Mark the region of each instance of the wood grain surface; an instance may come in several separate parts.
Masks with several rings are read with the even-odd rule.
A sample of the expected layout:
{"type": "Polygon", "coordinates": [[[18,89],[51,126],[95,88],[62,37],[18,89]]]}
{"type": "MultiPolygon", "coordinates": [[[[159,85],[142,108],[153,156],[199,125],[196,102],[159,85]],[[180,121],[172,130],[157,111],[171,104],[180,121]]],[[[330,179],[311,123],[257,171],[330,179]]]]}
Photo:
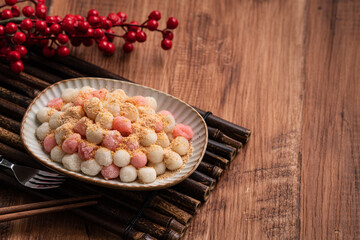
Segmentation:
{"type": "MultiPolygon", "coordinates": [[[[360,49],[360,1],[342,0],[303,0],[293,1],[271,0],[223,0],[193,1],[187,0],[165,1],[158,0],[146,1],[122,1],[54,0],[49,2],[50,14],[63,16],[68,13],[85,15],[90,8],[97,8],[102,15],[120,11],[127,12],[129,20],[143,21],[153,9],[162,11],[161,27],[165,26],[167,17],[176,16],[180,22],[171,51],[162,51],[160,47],[161,35],[148,33],[148,42],[135,45],[135,52],[126,56],[121,50],[122,40],[116,40],[117,51],[113,57],[105,57],[94,47],[81,47],[71,50],[74,55],[103,67],[138,83],[167,92],[200,108],[210,110],[216,115],[252,130],[251,140],[235,160],[209,199],[192,222],[183,239],[360,239],[360,49]]],[[[42,216],[0,224],[0,239],[114,239],[113,235],[69,213],[42,216]]],[[[0,206],[29,202],[33,199],[0,185],[0,206]]]]}

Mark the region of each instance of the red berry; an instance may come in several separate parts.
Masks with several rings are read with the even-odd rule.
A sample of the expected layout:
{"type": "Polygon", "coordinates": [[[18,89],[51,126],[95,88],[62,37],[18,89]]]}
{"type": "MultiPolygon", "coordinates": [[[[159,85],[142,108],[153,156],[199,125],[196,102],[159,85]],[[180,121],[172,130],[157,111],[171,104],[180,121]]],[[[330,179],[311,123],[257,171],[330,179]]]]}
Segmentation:
{"type": "Polygon", "coordinates": [[[104,51],[106,55],[112,55],[114,53],[115,49],[115,47],[113,43],[109,42],[108,42],[107,46],[105,51],[104,51]]]}
{"type": "Polygon", "coordinates": [[[106,30],[111,28],[113,24],[112,23],[110,20],[106,19],[104,20],[102,20],[100,25],[101,25],[102,28],[106,30]]]}
{"type": "Polygon", "coordinates": [[[107,36],[103,36],[102,38],[97,39],[97,41],[108,41],[107,36]]]}
{"type": "Polygon", "coordinates": [[[86,38],[88,39],[83,39],[82,42],[84,45],[84,46],[89,47],[93,45],[94,41],[92,38],[86,38]]]}
{"type": "Polygon", "coordinates": [[[41,32],[45,31],[45,30],[47,26],[46,22],[41,20],[37,20],[35,24],[36,31],[37,30],[41,32]]]}
{"type": "Polygon", "coordinates": [[[52,34],[51,33],[50,27],[46,27],[43,33],[44,36],[48,36],[52,34]]]}
{"type": "Polygon", "coordinates": [[[7,5],[11,6],[16,4],[17,2],[17,0],[5,0],[6,5],[7,5]]]}
{"type": "Polygon", "coordinates": [[[29,19],[24,19],[20,24],[20,28],[24,30],[28,30],[32,29],[33,25],[32,21],[29,19]]]}
{"type": "Polygon", "coordinates": [[[94,30],[94,35],[93,33],[94,38],[98,39],[103,37],[104,35],[105,37],[105,34],[103,30],[99,28],[98,28],[94,30]]]}
{"type": "Polygon", "coordinates": [[[127,16],[126,13],[122,12],[118,12],[117,14],[119,17],[121,22],[125,22],[127,20],[127,16]]]}
{"type": "Polygon", "coordinates": [[[167,39],[172,40],[174,36],[174,34],[170,31],[165,31],[165,33],[163,35],[164,38],[167,39]]]}
{"type": "Polygon", "coordinates": [[[101,41],[98,43],[98,47],[100,51],[106,51],[108,43],[107,41],[101,41]]]}
{"type": "Polygon", "coordinates": [[[11,10],[13,17],[19,17],[20,15],[20,11],[19,7],[15,6],[13,6],[12,5],[11,10]]]}
{"type": "Polygon", "coordinates": [[[10,63],[10,67],[13,72],[18,73],[22,72],[24,68],[23,64],[21,60],[13,62],[10,63]]]}
{"type": "Polygon", "coordinates": [[[5,10],[1,13],[1,18],[4,19],[8,19],[13,17],[13,15],[11,11],[12,10],[7,9],[5,10]]]}
{"type": "Polygon", "coordinates": [[[55,50],[54,49],[47,46],[45,46],[42,51],[43,55],[46,57],[51,57],[55,54],[55,50]]]}
{"type": "Polygon", "coordinates": [[[109,29],[105,31],[107,32],[105,33],[108,41],[112,42],[114,40],[115,36],[111,35],[116,33],[111,29],[109,29]]]}
{"type": "Polygon", "coordinates": [[[5,55],[6,56],[12,51],[11,47],[7,46],[8,47],[4,47],[0,49],[0,55],[5,55]]]}
{"type": "Polygon", "coordinates": [[[83,21],[79,23],[78,24],[78,30],[81,32],[86,33],[89,28],[90,25],[89,22],[83,21]]]}
{"type": "Polygon", "coordinates": [[[39,18],[44,19],[46,18],[47,13],[47,9],[45,5],[43,4],[37,4],[36,7],[35,15],[39,18]]]}
{"type": "Polygon", "coordinates": [[[29,6],[25,6],[22,10],[23,15],[30,18],[30,17],[34,16],[35,12],[33,8],[29,6]]]}
{"type": "Polygon", "coordinates": [[[64,57],[68,56],[70,52],[68,47],[64,46],[62,46],[58,48],[57,51],[58,56],[63,57],[64,57]]]}
{"type": "Polygon", "coordinates": [[[27,53],[27,49],[22,45],[16,45],[14,50],[18,52],[19,52],[19,53],[21,56],[22,57],[26,55],[27,53]]]}
{"type": "Polygon", "coordinates": [[[173,29],[177,28],[178,24],[178,20],[174,17],[170,17],[167,22],[167,28],[172,29],[173,29]]]}
{"type": "Polygon", "coordinates": [[[9,61],[14,62],[20,60],[21,56],[19,52],[15,51],[11,51],[8,55],[8,57],[9,61]]]}
{"type": "Polygon", "coordinates": [[[26,40],[26,35],[24,33],[20,32],[16,32],[13,38],[14,42],[17,44],[21,44],[25,42],[26,40]]]}
{"type": "Polygon", "coordinates": [[[149,16],[149,19],[153,19],[157,21],[161,19],[161,15],[160,11],[155,10],[151,12],[149,16]]]}
{"type": "Polygon", "coordinates": [[[117,14],[113,13],[110,13],[107,18],[114,24],[116,24],[120,19],[120,18],[117,14]]]}
{"type": "Polygon", "coordinates": [[[167,50],[171,49],[172,45],[172,41],[168,39],[164,39],[161,43],[161,47],[165,50],[167,50]]]}
{"type": "Polygon", "coordinates": [[[91,36],[91,38],[94,34],[94,29],[90,28],[89,28],[86,33],[87,36],[91,36]]]}
{"type": "Polygon", "coordinates": [[[158,22],[157,21],[152,19],[151,21],[150,19],[147,25],[147,28],[151,31],[152,31],[156,30],[158,26],[158,22]]]}
{"type": "Polygon", "coordinates": [[[98,16],[99,14],[97,10],[93,9],[92,9],[88,11],[88,17],[91,16],[98,16]]]}
{"type": "Polygon", "coordinates": [[[48,45],[49,41],[48,39],[43,39],[39,41],[39,45],[42,47],[44,47],[48,45]]]}
{"type": "Polygon", "coordinates": [[[51,25],[50,29],[52,34],[56,35],[60,33],[62,30],[60,25],[56,23],[55,23],[51,25]]]}
{"type": "Polygon", "coordinates": [[[0,25],[0,35],[4,35],[5,34],[5,30],[4,26],[0,25]]]}
{"type": "Polygon", "coordinates": [[[131,43],[135,42],[136,40],[136,33],[132,31],[128,31],[130,32],[127,32],[126,36],[126,40],[131,43]]]}
{"type": "Polygon", "coordinates": [[[55,23],[56,22],[56,18],[53,16],[48,16],[45,18],[46,22],[51,23],[55,23]]]}
{"type": "MultiPolygon", "coordinates": [[[[140,28],[137,26],[129,26],[128,29],[130,31],[134,31],[135,32],[140,28]]],[[[135,21],[131,21],[130,24],[135,25],[139,25],[139,23],[135,21]]]]}
{"type": "Polygon", "coordinates": [[[126,42],[125,42],[123,46],[123,48],[124,52],[129,53],[133,51],[134,47],[132,43],[126,42]]]}
{"type": "Polygon", "coordinates": [[[89,18],[87,19],[90,25],[92,26],[96,26],[98,23],[99,25],[100,19],[98,16],[89,16],[91,17],[87,17],[89,18]]]}
{"type": "Polygon", "coordinates": [[[69,39],[67,35],[63,34],[58,34],[57,39],[57,41],[61,44],[66,44],[67,43],[69,39]]]}
{"type": "Polygon", "coordinates": [[[80,46],[82,42],[81,40],[77,38],[74,38],[70,40],[71,44],[76,47],[80,46]]]}
{"type": "Polygon", "coordinates": [[[63,19],[59,16],[55,16],[55,21],[56,23],[60,23],[62,20],[63,19]]]}
{"type": "Polygon", "coordinates": [[[66,20],[63,20],[62,24],[62,28],[66,31],[70,31],[74,29],[75,22],[73,20],[69,19],[64,19],[66,20]]]}
{"type": "Polygon", "coordinates": [[[107,20],[108,19],[104,16],[99,16],[100,22],[103,21],[107,20]]]}
{"type": "Polygon", "coordinates": [[[140,31],[136,33],[136,39],[138,42],[142,42],[146,41],[147,36],[145,32],[141,31],[140,31]]]}
{"type": "Polygon", "coordinates": [[[80,15],[75,15],[75,19],[78,21],[83,22],[84,21],[84,17],[80,15]]]}
{"type": "Polygon", "coordinates": [[[6,24],[5,28],[5,32],[8,34],[12,34],[16,32],[17,30],[17,25],[15,23],[11,22],[10,22],[6,24]]]}

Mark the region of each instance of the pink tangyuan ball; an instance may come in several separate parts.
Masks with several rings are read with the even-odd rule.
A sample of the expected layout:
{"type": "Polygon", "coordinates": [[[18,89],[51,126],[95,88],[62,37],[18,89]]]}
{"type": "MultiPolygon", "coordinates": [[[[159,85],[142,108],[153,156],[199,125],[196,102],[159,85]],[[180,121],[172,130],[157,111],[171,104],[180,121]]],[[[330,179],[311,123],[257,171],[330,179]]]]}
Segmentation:
{"type": "Polygon", "coordinates": [[[87,160],[93,158],[94,158],[96,147],[96,146],[85,142],[81,142],[78,147],[78,153],[79,157],[83,160],[87,160]]]}
{"type": "Polygon", "coordinates": [[[139,142],[135,140],[131,141],[127,141],[126,143],[126,147],[125,145],[126,150],[131,151],[138,149],[140,146],[139,142]]]}
{"type": "Polygon", "coordinates": [[[55,109],[59,111],[60,111],[64,104],[63,99],[61,98],[55,98],[51,100],[50,100],[47,106],[55,109]]]}
{"type": "Polygon", "coordinates": [[[159,133],[160,132],[163,130],[163,125],[161,121],[157,121],[155,124],[155,132],[159,133]]]}
{"type": "Polygon", "coordinates": [[[170,115],[174,117],[172,113],[171,112],[166,110],[163,110],[157,113],[160,115],[164,115],[162,116],[170,115]]]}
{"type": "Polygon", "coordinates": [[[146,99],[142,96],[134,96],[132,99],[132,100],[134,103],[134,105],[145,106],[146,104],[146,99]]]}
{"type": "Polygon", "coordinates": [[[96,97],[100,99],[100,100],[104,100],[108,92],[108,90],[104,88],[103,89],[97,90],[92,91],[91,94],[94,97],[96,97]]]}
{"type": "Polygon", "coordinates": [[[66,153],[71,154],[77,152],[79,144],[80,139],[81,141],[81,136],[78,134],[76,133],[71,135],[66,139],[65,140],[62,145],[62,150],[66,153]]]}
{"type": "Polygon", "coordinates": [[[56,141],[55,136],[54,134],[50,134],[46,136],[43,143],[44,147],[44,150],[49,153],[50,153],[53,148],[57,145],[56,141]]]}
{"type": "Polygon", "coordinates": [[[113,151],[117,150],[116,149],[122,141],[123,140],[121,135],[118,131],[114,130],[110,131],[108,131],[105,135],[102,142],[102,145],[107,148],[113,151]]]}
{"type": "Polygon", "coordinates": [[[83,106],[85,102],[86,101],[92,97],[93,97],[91,93],[89,92],[80,91],[74,98],[74,101],[73,102],[75,106],[83,106]]]}
{"type": "Polygon", "coordinates": [[[120,169],[116,165],[112,164],[108,165],[110,166],[105,166],[102,168],[101,173],[106,180],[111,179],[113,179],[119,177],[120,169]]]}
{"type": "Polygon", "coordinates": [[[127,136],[132,132],[131,122],[128,118],[121,116],[117,116],[119,117],[115,117],[113,121],[113,129],[114,129],[120,132],[122,135],[127,136]]]}
{"type": "Polygon", "coordinates": [[[192,139],[194,134],[192,128],[190,126],[179,123],[180,124],[177,124],[173,130],[173,137],[175,138],[179,136],[183,136],[184,137],[188,140],[190,140],[192,139]]]}
{"type": "Polygon", "coordinates": [[[74,132],[78,133],[82,136],[86,136],[86,126],[83,120],[81,119],[74,125],[73,130],[74,132]]]}
{"type": "Polygon", "coordinates": [[[147,159],[146,154],[140,151],[138,152],[136,152],[130,160],[131,165],[132,165],[137,168],[141,168],[145,166],[147,162],[147,159]]]}

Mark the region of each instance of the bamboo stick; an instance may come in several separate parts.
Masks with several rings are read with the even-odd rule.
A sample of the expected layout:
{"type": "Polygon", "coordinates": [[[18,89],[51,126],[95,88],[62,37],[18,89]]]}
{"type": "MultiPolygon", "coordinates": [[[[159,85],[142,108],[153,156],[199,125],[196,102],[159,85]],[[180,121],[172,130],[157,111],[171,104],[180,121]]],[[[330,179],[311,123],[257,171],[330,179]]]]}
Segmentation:
{"type": "Polygon", "coordinates": [[[16,104],[26,108],[32,101],[33,100],[29,98],[21,95],[21,94],[16,93],[9,90],[5,88],[1,87],[0,88],[0,96],[1,98],[6,99],[16,104]]]}
{"type": "Polygon", "coordinates": [[[173,189],[186,194],[194,198],[203,202],[204,202],[209,198],[210,194],[210,189],[209,187],[194,180],[189,178],[186,179],[180,183],[174,186],[173,185],[173,189]]]}
{"type": "Polygon", "coordinates": [[[197,169],[198,171],[203,173],[209,176],[210,176],[215,179],[219,179],[221,176],[223,172],[223,170],[221,168],[206,162],[202,161],[201,161],[197,169]]]}
{"type": "Polygon", "coordinates": [[[4,116],[0,114],[0,127],[4,128],[13,132],[19,135],[21,126],[20,122],[14,120],[4,116]]]}
{"type": "Polygon", "coordinates": [[[37,97],[36,96],[39,92],[38,90],[27,85],[23,83],[10,78],[2,73],[1,71],[0,74],[0,82],[4,83],[16,89],[21,92],[25,93],[28,97],[33,98],[37,97]]]}
{"type": "Polygon", "coordinates": [[[206,151],[205,155],[204,156],[203,161],[207,162],[208,163],[213,164],[213,165],[221,167],[223,169],[227,169],[229,165],[230,161],[217,155],[216,154],[209,151],[206,151]]]}
{"type": "Polygon", "coordinates": [[[24,146],[19,135],[5,129],[1,127],[0,128],[0,141],[9,145],[17,149],[21,150],[25,150],[24,147],[24,146]]]}
{"type": "Polygon", "coordinates": [[[210,127],[208,127],[208,131],[209,135],[210,138],[219,142],[222,143],[229,145],[237,149],[237,153],[243,146],[244,145],[240,142],[233,139],[229,137],[223,133],[218,129],[210,127]]]}
{"type": "Polygon", "coordinates": [[[210,139],[208,141],[207,150],[210,152],[214,153],[227,159],[231,161],[232,160],[233,160],[237,153],[237,152],[236,148],[220,143],[210,139]]]}
{"type": "Polygon", "coordinates": [[[176,204],[178,206],[184,210],[192,214],[196,214],[195,213],[199,208],[201,206],[201,202],[200,201],[185,194],[179,192],[171,188],[167,188],[160,191],[160,196],[172,203],[176,204]]]}
{"type": "Polygon", "coordinates": [[[212,190],[215,188],[216,184],[216,180],[204,174],[197,171],[195,171],[190,176],[190,178],[198,182],[207,186],[212,190]]]}
{"type": "Polygon", "coordinates": [[[3,113],[8,115],[14,119],[17,120],[21,121],[22,118],[26,111],[26,109],[9,101],[2,98],[0,98],[0,107],[1,113],[3,113]]]}

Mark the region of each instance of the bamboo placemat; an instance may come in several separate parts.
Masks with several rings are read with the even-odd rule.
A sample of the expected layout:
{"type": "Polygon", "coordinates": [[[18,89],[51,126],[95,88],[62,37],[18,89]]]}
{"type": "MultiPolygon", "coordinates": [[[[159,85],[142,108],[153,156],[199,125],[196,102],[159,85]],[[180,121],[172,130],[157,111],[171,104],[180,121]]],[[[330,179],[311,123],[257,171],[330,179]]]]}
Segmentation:
{"type": "MultiPolygon", "coordinates": [[[[248,140],[250,136],[249,130],[231,123],[213,115],[209,111],[205,111],[195,108],[203,117],[207,123],[209,132],[209,141],[206,153],[197,170],[188,178],[179,184],[167,189],[148,192],[137,192],[107,189],[70,179],[60,188],[41,192],[26,188],[17,183],[13,176],[7,171],[0,169],[0,180],[5,183],[15,188],[44,200],[95,194],[102,194],[98,205],[74,210],[72,211],[90,221],[125,239],[180,239],[189,225],[190,221],[201,205],[205,203],[221,177],[236,156],[238,152],[248,140]]],[[[125,81],[129,80],[72,56],[61,58],[55,57],[51,59],[45,59],[34,49],[25,60],[25,71],[19,75],[11,72],[5,63],[0,64],[0,154],[12,161],[19,164],[40,168],[44,168],[27,154],[19,136],[21,119],[32,100],[40,91],[53,83],[64,79],[78,77],[101,77],[117,79],[125,81]]]]}

